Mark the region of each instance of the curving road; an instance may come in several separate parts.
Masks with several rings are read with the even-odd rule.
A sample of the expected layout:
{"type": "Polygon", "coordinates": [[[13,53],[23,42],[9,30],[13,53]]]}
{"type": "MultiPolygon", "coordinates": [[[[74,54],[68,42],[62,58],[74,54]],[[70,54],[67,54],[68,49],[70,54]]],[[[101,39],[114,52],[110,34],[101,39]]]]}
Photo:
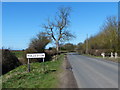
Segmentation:
{"type": "Polygon", "coordinates": [[[77,82],[79,88],[118,88],[118,64],[114,62],[104,60],[95,58],[88,57],[86,56],[78,55],[74,53],[71,53],[67,55],[68,60],[70,63],[71,64],[73,73],[77,82]]]}

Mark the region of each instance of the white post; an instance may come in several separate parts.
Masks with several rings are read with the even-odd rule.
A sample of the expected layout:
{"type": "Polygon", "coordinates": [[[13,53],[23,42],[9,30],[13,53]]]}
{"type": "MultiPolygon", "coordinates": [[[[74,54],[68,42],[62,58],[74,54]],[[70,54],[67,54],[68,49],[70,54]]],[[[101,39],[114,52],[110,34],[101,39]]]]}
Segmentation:
{"type": "Polygon", "coordinates": [[[103,57],[104,59],[105,57],[105,53],[101,53],[101,54],[103,57]]]}
{"type": "Polygon", "coordinates": [[[113,53],[111,51],[111,58],[113,58],[113,53]]]}
{"type": "Polygon", "coordinates": [[[29,57],[28,60],[28,72],[30,72],[30,66],[29,57]]]}
{"type": "Polygon", "coordinates": [[[103,53],[103,58],[105,58],[105,53],[103,53]]]}
{"type": "Polygon", "coordinates": [[[117,53],[115,51],[115,58],[117,58],[117,53]]]}

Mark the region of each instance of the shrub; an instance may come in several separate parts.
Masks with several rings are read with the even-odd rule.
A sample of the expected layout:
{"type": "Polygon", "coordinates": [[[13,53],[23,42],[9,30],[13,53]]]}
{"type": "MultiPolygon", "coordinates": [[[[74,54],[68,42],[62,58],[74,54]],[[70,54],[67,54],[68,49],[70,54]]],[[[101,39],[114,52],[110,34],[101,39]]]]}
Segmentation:
{"type": "Polygon", "coordinates": [[[8,49],[2,49],[2,74],[4,74],[17,67],[20,65],[21,65],[21,64],[16,56],[8,49]]]}
{"type": "MultiPolygon", "coordinates": [[[[29,46],[25,51],[25,56],[24,54],[25,61],[23,62],[27,63],[27,61],[26,54],[29,53],[45,53],[44,48],[45,50],[46,44],[47,46],[49,42],[50,43],[51,40],[50,37],[49,37],[45,34],[41,32],[41,33],[38,34],[37,37],[32,39],[29,45],[29,46]]],[[[41,59],[31,59],[30,62],[40,62],[43,60],[41,59]]],[[[46,56],[45,60],[46,60],[50,59],[50,54],[49,56],[46,52],[46,56]]]]}
{"type": "Polygon", "coordinates": [[[55,50],[45,50],[45,51],[48,55],[53,56],[57,54],[57,51],[55,50]]]}

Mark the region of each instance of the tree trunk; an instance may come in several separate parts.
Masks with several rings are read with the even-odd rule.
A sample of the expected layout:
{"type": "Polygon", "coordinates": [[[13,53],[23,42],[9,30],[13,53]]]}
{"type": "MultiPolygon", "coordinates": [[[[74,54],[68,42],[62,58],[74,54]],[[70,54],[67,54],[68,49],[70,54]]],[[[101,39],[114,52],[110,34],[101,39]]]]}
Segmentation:
{"type": "Polygon", "coordinates": [[[58,60],[58,56],[59,48],[59,43],[60,42],[56,41],[56,49],[57,51],[56,60],[58,60]]]}
{"type": "Polygon", "coordinates": [[[57,54],[59,51],[59,43],[60,42],[56,41],[56,46],[57,54]]]}

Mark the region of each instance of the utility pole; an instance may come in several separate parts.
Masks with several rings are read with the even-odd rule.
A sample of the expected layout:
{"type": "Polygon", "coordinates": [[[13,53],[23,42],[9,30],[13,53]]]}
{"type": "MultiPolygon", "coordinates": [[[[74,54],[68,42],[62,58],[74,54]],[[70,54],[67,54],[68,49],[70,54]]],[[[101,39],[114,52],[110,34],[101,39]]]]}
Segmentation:
{"type": "Polygon", "coordinates": [[[86,54],[88,54],[88,35],[87,33],[86,45],[86,54]]]}
{"type": "Polygon", "coordinates": [[[116,49],[120,50],[120,37],[119,39],[120,35],[120,20],[118,20],[118,29],[117,27],[118,35],[118,48],[116,49]]]}

